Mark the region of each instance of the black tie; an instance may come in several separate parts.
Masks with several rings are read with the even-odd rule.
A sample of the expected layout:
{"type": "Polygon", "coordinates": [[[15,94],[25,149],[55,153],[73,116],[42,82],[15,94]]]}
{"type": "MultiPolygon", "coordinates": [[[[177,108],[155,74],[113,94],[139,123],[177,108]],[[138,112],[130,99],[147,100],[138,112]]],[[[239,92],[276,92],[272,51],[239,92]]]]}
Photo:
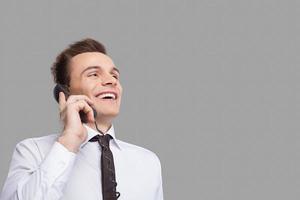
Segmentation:
{"type": "Polygon", "coordinates": [[[116,199],[120,196],[120,192],[116,192],[117,181],[116,183],[115,176],[115,169],[114,164],[113,155],[109,147],[109,142],[111,138],[112,140],[112,136],[108,134],[103,135],[105,136],[99,135],[97,135],[88,141],[93,142],[98,141],[99,145],[100,145],[102,150],[101,159],[101,166],[102,186],[102,192],[103,200],[118,200],[116,199]]]}

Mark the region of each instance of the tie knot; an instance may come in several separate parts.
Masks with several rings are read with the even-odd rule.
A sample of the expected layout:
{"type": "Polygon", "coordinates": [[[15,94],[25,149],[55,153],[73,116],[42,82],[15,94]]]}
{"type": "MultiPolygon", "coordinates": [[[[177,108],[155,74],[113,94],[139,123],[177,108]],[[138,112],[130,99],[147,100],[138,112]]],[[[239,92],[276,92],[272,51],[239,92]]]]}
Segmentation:
{"type": "Polygon", "coordinates": [[[105,136],[100,136],[100,140],[102,141],[105,146],[109,146],[109,142],[111,138],[112,140],[112,136],[108,134],[103,135],[105,136]]]}
{"type": "Polygon", "coordinates": [[[109,147],[109,142],[111,138],[112,140],[112,136],[108,134],[102,135],[97,134],[97,135],[90,139],[89,142],[93,142],[98,141],[101,146],[109,147]]]}

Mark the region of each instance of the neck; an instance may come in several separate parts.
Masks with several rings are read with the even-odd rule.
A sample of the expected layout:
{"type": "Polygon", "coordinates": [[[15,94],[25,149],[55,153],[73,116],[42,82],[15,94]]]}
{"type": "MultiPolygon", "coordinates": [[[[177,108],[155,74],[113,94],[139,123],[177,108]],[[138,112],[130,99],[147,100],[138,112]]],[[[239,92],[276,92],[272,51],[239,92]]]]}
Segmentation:
{"type": "Polygon", "coordinates": [[[97,126],[97,127],[96,129],[95,123],[87,123],[87,125],[91,128],[95,130],[97,130],[97,128],[103,133],[105,134],[110,128],[112,125],[112,120],[110,119],[103,119],[103,118],[101,119],[97,118],[96,120],[97,126]]]}

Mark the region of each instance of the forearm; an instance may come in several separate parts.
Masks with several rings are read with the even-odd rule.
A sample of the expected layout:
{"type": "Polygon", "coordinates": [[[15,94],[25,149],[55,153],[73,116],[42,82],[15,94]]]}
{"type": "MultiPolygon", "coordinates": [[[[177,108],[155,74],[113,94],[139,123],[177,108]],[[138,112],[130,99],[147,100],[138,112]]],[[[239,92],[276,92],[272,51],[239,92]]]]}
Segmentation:
{"type": "MultiPolygon", "coordinates": [[[[13,157],[12,162],[7,179],[5,183],[1,197],[1,200],[48,200],[55,200],[61,197],[64,186],[68,179],[69,175],[72,170],[74,163],[76,154],[70,152],[60,144],[56,142],[51,149],[43,161],[39,164],[33,165],[32,162],[26,163],[21,161],[27,160],[26,156],[28,152],[25,151],[24,146],[20,145],[16,149],[13,157]]],[[[30,160],[34,160],[36,159],[30,159],[35,157],[31,156],[27,156],[30,160]]]]}

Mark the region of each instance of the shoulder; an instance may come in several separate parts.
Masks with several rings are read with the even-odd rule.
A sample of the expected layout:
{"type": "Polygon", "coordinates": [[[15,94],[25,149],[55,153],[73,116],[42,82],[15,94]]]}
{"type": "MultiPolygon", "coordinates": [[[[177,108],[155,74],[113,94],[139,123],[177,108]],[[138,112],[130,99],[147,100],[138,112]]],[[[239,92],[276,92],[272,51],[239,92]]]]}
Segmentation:
{"type": "Polygon", "coordinates": [[[48,152],[50,150],[54,143],[57,139],[59,135],[60,134],[51,134],[46,136],[27,138],[22,140],[16,144],[15,150],[18,151],[18,150],[21,151],[38,152],[43,154],[44,153],[48,152]]]}
{"type": "Polygon", "coordinates": [[[51,134],[49,135],[38,137],[27,138],[22,140],[19,142],[18,142],[16,146],[20,146],[24,145],[28,146],[37,145],[44,145],[55,142],[55,141],[58,137],[60,135],[56,134],[51,134]]]}
{"type": "Polygon", "coordinates": [[[135,158],[133,159],[138,159],[143,161],[146,162],[150,162],[156,164],[159,168],[160,166],[160,160],[157,154],[154,152],[146,148],[133,144],[119,140],[117,140],[118,143],[123,151],[129,154],[129,156],[135,158]]]}

